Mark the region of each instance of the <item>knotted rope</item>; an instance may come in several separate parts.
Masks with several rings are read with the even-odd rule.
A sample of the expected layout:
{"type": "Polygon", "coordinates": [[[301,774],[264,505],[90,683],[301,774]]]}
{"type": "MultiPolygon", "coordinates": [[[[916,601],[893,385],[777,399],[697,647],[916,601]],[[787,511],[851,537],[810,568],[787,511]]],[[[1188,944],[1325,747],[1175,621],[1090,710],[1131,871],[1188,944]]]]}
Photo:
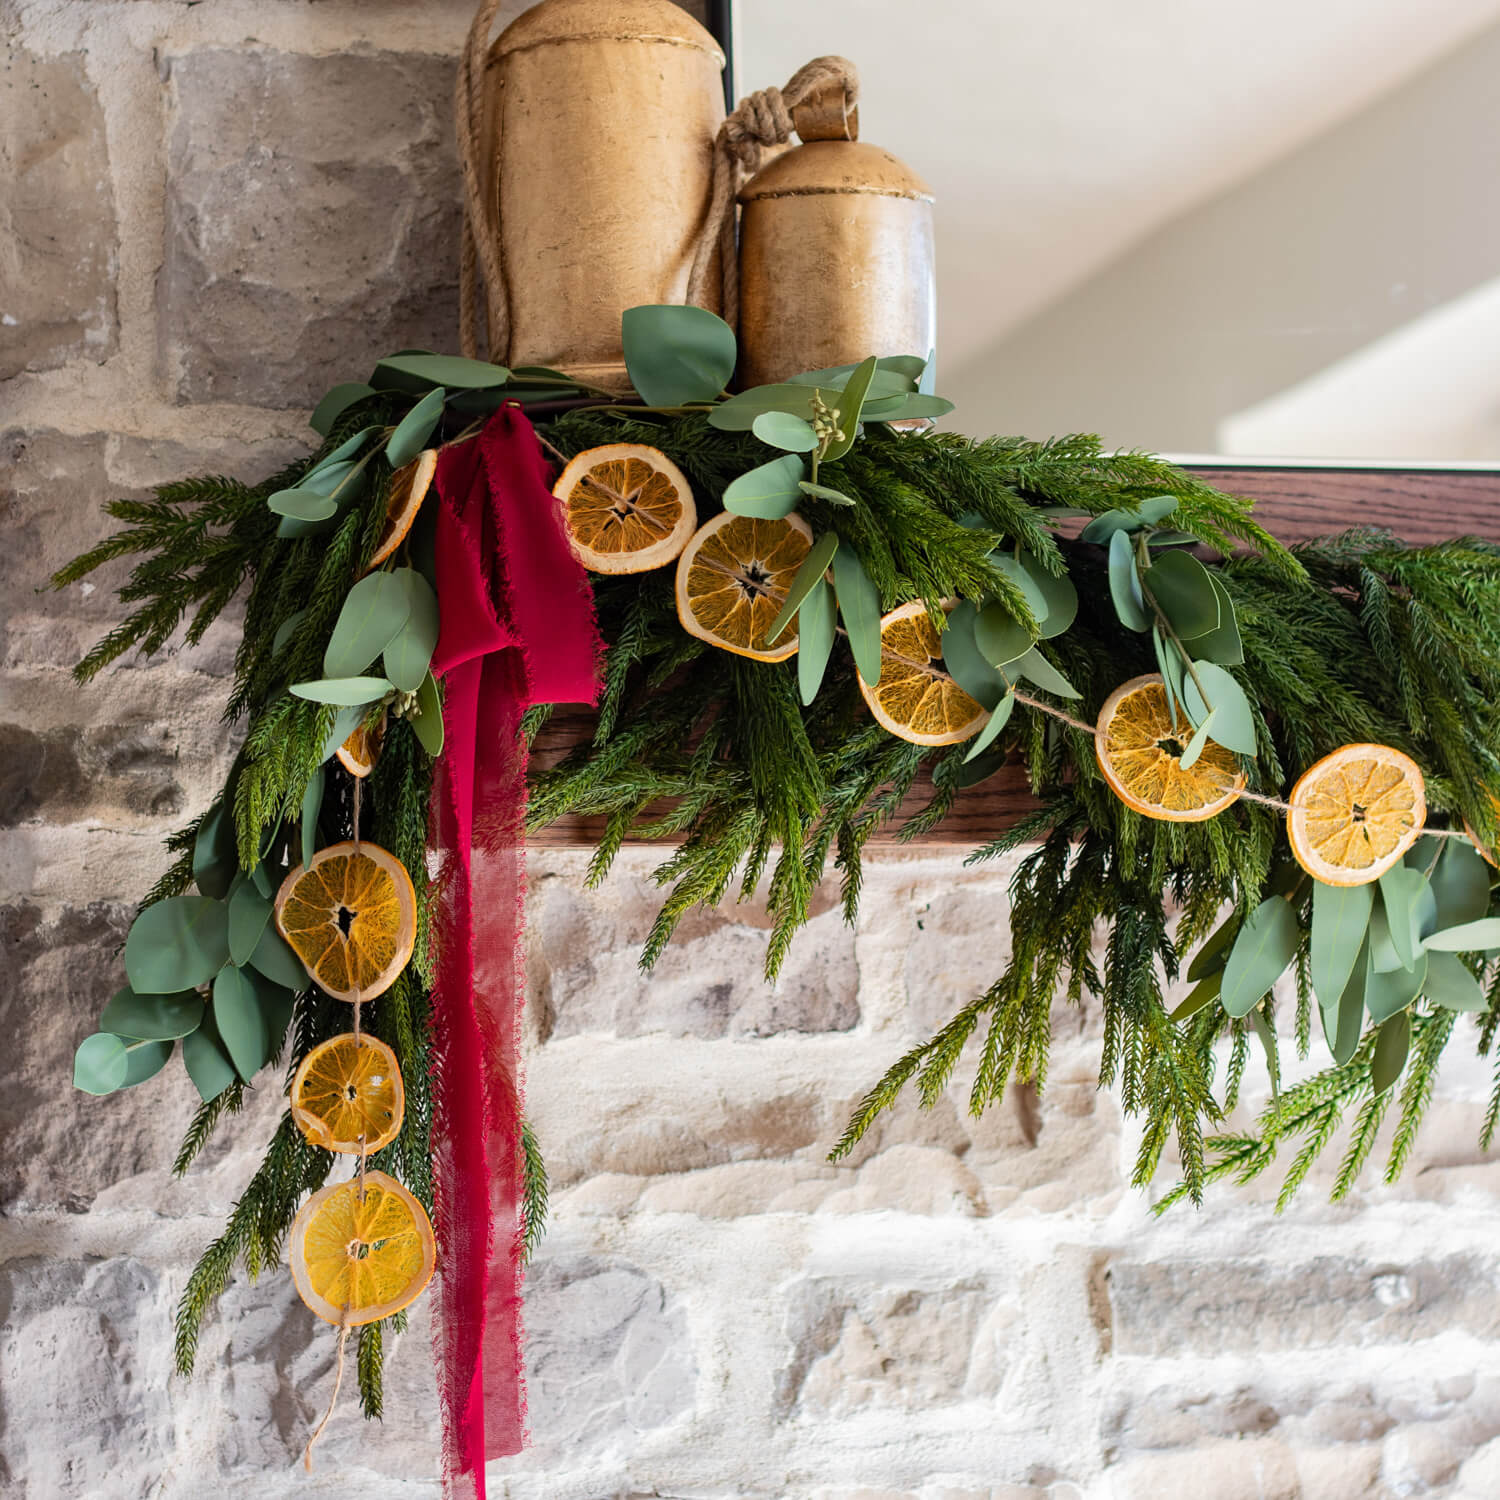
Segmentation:
{"type": "Polygon", "coordinates": [[[701,306],[708,305],[715,254],[720,267],[720,315],[733,327],[738,326],[739,278],[735,231],[737,194],[744,182],[758,169],[766,148],[786,143],[794,130],[793,111],[827,87],[842,85],[846,113],[852,110],[858,96],[858,74],[852,62],[833,55],[815,58],[799,68],[783,89],[769,88],[747,95],[724,121],[715,140],[710,206],[690,274],[686,301],[701,306]]]}
{"type": "MultiPolygon", "coordinates": [[[[739,284],[735,232],[736,197],[742,184],[759,167],[765,148],[786,143],[793,133],[793,111],[823,89],[841,84],[846,111],[853,108],[859,88],[855,65],[835,55],[815,58],[797,71],[783,89],[769,88],[746,96],[722,124],[715,140],[709,205],[690,272],[687,301],[701,306],[711,304],[715,256],[719,265],[721,315],[733,326],[737,325],[739,284]]],[[[483,179],[484,81],[492,30],[501,0],[481,0],[459,60],[455,92],[455,136],[463,183],[464,212],[460,251],[460,344],[464,356],[478,358],[478,326],[483,314],[489,359],[509,357],[507,281],[500,239],[499,198],[495,183],[483,179]]],[[[499,153],[499,116],[493,121],[495,160],[499,153]]]]}

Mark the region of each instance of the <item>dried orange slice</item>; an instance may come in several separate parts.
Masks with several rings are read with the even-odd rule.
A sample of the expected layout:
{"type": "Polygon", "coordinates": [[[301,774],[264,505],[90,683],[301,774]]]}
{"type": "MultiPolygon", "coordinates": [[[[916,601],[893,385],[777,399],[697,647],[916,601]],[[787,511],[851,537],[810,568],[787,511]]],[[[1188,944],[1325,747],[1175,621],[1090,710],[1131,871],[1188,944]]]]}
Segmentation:
{"type": "Polygon", "coordinates": [[[379,846],[365,841],[339,843],[317,852],[309,866],[296,866],[286,877],[275,900],[276,925],[317,984],[331,996],[348,1001],[373,999],[390,987],[409,961],[415,944],[416,902],[410,877],[401,862],[379,846]]]}
{"type": "Polygon", "coordinates": [[[1287,827],[1292,853],[1307,872],[1327,885],[1344,886],[1368,884],[1396,864],[1421,834],[1426,814],[1424,779],[1417,764],[1400,751],[1378,744],[1348,744],[1317,761],[1297,782],[1291,793],[1287,827]]]}
{"type": "Polygon", "coordinates": [[[340,763],[352,776],[362,779],[371,774],[377,762],[386,727],[386,716],[382,715],[370,729],[361,724],[337,750],[336,755],[340,763]]]}
{"type": "Polygon", "coordinates": [[[431,1279],[435,1262],[435,1241],[430,1221],[421,1204],[398,1181],[381,1171],[366,1174],[362,1193],[358,1178],[321,1189],[310,1198],[294,1219],[288,1246],[289,1264],[298,1293],[312,1312],[329,1323],[355,1326],[375,1322],[405,1308],[419,1296],[431,1279]]]}
{"type": "Polygon", "coordinates": [[[378,543],[367,569],[371,571],[395,552],[410,531],[432,482],[438,455],[436,449],[427,449],[391,476],[387,497],[387,512],[378,543]]]}
{"type": "Polygon", "coordinates": [[[675,587],[678,617],[685,631],[718,647],[760,661],[782,661],[797,652],[797,630],[789,626],[769,648],[764,639],[812,546],[812,531],[796,512],[779,519],[759,519],[723,512],[699,528],[678,560],[675,587]]]}
{"type": "Polygon", "coordinates": [[[552,491],[564,503],[571,548],[587,570],[610,574],[642,572],[662,566],[679,556],[698,523],[693,496],[685,476],[666,455],[646,445],[624,443],[594,447],[569,460],[552,491]]]}
{"type": "Polygon", "coordinates": [[[1194,765],[1184,770],[1180,761],[1195,730],[1179,708],[1175,717],[1170,712],[1162,676],[1150,673],[1127,681],[1106,699],[1095,728],[1095,749],[1100,770],[1113,791],[1133,810],[1158,820],[1190,822],[1210,819],[1234,803],[1246,784],[1233,752],[1208,739],[1194,765]]]}
{"type": "Polygon", "coordinates": [[[348,1033],[330,1038],[309,1052],[294,1075],[290,1096],[291,1112],[294,1122],[309,1141],[325,1150],[340,1153],[376,1152],[398,1136],[404,1116],[404,1087],[396,1055],[387,1044],[369,1035],[348,1033]]]}
{"type": "Polygon", "coordinates": [[[988,717],[986,710],[954,681],[941,665],[942,641],[922,601],[913,601],[886,614],[881,621],[881,667],[879,684],[873,688],[859,677],[858,686],[876,720],[889,732],[912,743],[935,746],[956,743],[977,733],[988,717]]]}

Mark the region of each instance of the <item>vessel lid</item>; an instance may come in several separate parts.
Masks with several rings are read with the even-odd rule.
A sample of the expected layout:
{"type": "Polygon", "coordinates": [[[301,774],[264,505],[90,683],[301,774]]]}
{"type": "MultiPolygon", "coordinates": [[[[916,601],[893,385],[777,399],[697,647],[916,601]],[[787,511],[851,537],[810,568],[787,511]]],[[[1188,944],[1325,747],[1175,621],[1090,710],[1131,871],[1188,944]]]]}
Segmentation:
{"type": "Polygon", "coordinates": [[[491,50],[496,57],[554,42],[589,39],[659,42],[692,47],[712,55],[721,69],[725,63],[724,53],[710,33],[672,0],[541,0],[506,26],[491,50]]]}
{"type": "Polygon", "coordinates": [[[932,189],[915,173],[888,151],[861,141],[815,140],[779,154],[746,183],[738,197],[742,203],[758,199],[821,193],[864,193],[933,202],[932,189]]]}

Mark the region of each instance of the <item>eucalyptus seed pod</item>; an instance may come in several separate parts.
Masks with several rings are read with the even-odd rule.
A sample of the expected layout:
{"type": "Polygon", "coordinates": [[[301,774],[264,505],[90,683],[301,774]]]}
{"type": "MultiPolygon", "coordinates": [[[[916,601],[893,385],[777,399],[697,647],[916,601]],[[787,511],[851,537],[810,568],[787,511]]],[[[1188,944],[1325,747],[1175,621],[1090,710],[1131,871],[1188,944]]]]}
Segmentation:
{"type": "Polygon", "coordinates": [[[857,361],[871,355],[928,354],[934,346],[936,321],[932,192],[922,179],[887,151],[858,141],[858,115],[837,88],[816,95],[792,113],[801,144],[775,156],[740,190],[740,384],[745,387],[778,382],[805,371],[857,361]]]}
{"type": "Polygon", "coordinates": [[[513,21],[494,43],[486,69],[489,181],[495,185],[509,317],[509,348],[497,352],[511,365],[549,365],[610,389],[627,389],[620,330],[621,313],[632,305],[685,303],[690,267],[709,210],[714,139],[723,117],[722,52],[709,32],[669,0],[543,0],[513,21]]]}

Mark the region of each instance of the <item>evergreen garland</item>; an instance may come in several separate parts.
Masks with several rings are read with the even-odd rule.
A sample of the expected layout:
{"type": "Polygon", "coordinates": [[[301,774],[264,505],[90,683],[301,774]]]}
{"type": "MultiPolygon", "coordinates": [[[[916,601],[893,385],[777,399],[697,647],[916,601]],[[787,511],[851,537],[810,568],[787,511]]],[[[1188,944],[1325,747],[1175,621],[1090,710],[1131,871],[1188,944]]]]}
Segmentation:
{"type": "MultiPolygon", "coordinates": [[[[848,647],[839,644],[812,705],[801,704],[794,662],[768,665],[716,650],[679,627],[671,571],[594,579],[598,620],[609,649],[594,736],[530,780],[529,829],[581,814],[605,820],[588,879],[600,883],[626,839],[673,838],[656,876],[667,893],[641,955],[649,969],[691,907],[765,889],[771,924],[764,973],[774,979],[831,863],[850,922],[859,908],[866,844],[881,827],[919,840],[970,786],[1019,758],[1038,808],[968,857],[973,864],[1025,849],[1011,888],[1011,959],[994,983],[873,1085],[829,1155],[839,1160],[910,1085],[927,1108],[944,1093],[966,1048],[978,1047],[968,1107],[978,1115],[1015,1079],[1045,1085],[1053,1001],[1100,1004],[1104,1037],[1100,1076],[1144,1127],[1132,1180],[1147,1183],[1174,1141],[1183,1178],[1160,1209],[1223,1178],[1244,1182],[1270,1167],[1283,1143],[1298,1143],[1279,1202],[1288,1200],[1351,1109],[1357,1114],[1334,1194],[1348,1193],[1394,1101],[1398,1120],[1386,1177],[1405,1164],[1457,1017],[1419,1000],[1400,1094],[1376,1084],[1378,1031],[1372,1027],[1349,1059],[1273,1097],[1251,1132],[1222,1133],[1257,1036],[1277,1088],[1279,1068],[1269,1000],[1239,1019],[1215,1005],[1170,1012],[1166,988],[1230,907],[1226,934],[1271,891],[1287,897],[1305,921],[1312,894],[1290,857],[1280,816],[1249,800],[1204,823],[1159,822],[1134,813],[1105,784],[1090,735],[1044,690],[1021,703],[988,751],[971,761],[965,744],[932,751],[892,737],[868,716],[848,647]],[[932,795],[914,815],[897,813],[924,770],[932,795]]],[[[1233,603],[1245,649],[1237,677],[1254,711],[1258,786],[1274,794],[1288,777],[1346,741],[1375,741],[1406,751],[1426,769],[1429,810],[1496,846],[1500,685],[1500,548],[1472,539],[1413,549],[1380,532],[1356,531],[1287,551],[1256,526],[1247,505],[1146,454],[1106,454],[1086,435],[1041,442],[903,434],[871,421],[859,443],[815,473],[851,506],[809,492],[798,510],[857,557],[883,607],[990,595],[1028,619],[1025,596],[989,564],[995,547],[1019,548],[1078,591],[1077,621],[1047,645],[1047,658],[1079,691],[1086,716],[1122,681],[1157,668],[1148,638],[1122,630],[1111,602],[1106,548],[1057,534],[1057,508],[1099,517],[1171,496],[1173,526],[1221,556],[1213,572],[1233,603]]],[[[413,391],[387,383],[336,410],[317,454],[254,487],[216,476],[160,487],[154,500],[106,507],[126,527],[55,576],[63,587],[115,557],[139,558],[120,598],[133,608],[76,669],[84,682],[129,650],[158,653],[182,630],[194,642],[243,585],[249,592],[226,721],[245,729],[233,779],[232,818],[240,868],[295,860],[291,843],[336,715],[286,688],[316,677],[345,597],[377,546],[392,471],[381,453],[367,456],[366,490],[320,537],[281,537],[267,498],[300,483],[362,431],[397,427],[412,409],[413,391]]],[[[419,928],[413,964],[364,1013],[363,1027],[395,1049],[408,1090],[403,1132],[371,1161],[431,1207],[430,980],[426,847],[431,761],[408,720],[391,717],[377,770],[364,786],[363,831],[405,864],[418,895],[419,928]]],[[[192,1369],[204,1320],[239,1265],[252,1277],[279,1262],[298,1205],[327,1178],[332,1158],[306,1141],[286,1113],[227,1223],[193,1270],[178,1309],[176,1366],[192,1369]]],[[[704,520],[732,481],[765,458],[757,438],[711,425],[707,412],[595,405],[547,420],[544,438],[563,457],[603,443],[640,442],[664,451],[690,478],[704,520]]],[[[347,1027],[347,1006],[304,988],[279,1057],[286,1083],[312,1048],[347,1027]]],[[[180,1174],[244,1104],[250,1080],[235,1079],[197,1110],[175,1164],[180,1174]]],[[[525,1253],[530,1254],[545,1222],[548,1181],[536,1138],[523,1132],[525,1253]]],[[[356,1365],[365,1414],[381,1415],[385,1324],[360,1329],[356,1365]]],[[[145,904],[187,891],[207,815],[167,840],[176,858],[145,904]]],[[[334,771],[317,817],[320,846],[349,836],[355,823],[351,781],[334,771]]],[[[1307,1056],[1314,1005],[1305,938],[1296,957],[1297,1008],[1280,1029],[1307,1056]]],[[[1489,982],[1478,1045],[1488,1055],[1500,1025],[1500,971],[1471,956],[1468,969],[1489,982]]],[[[483,405],[453,403],[441,435],[456,441],[483,405]]],[[[1500,1121],[1500,1066],[1482,1141],[1500,1121]]],[[[526,715],[533,738],[551,711],[526,715]]]]}

